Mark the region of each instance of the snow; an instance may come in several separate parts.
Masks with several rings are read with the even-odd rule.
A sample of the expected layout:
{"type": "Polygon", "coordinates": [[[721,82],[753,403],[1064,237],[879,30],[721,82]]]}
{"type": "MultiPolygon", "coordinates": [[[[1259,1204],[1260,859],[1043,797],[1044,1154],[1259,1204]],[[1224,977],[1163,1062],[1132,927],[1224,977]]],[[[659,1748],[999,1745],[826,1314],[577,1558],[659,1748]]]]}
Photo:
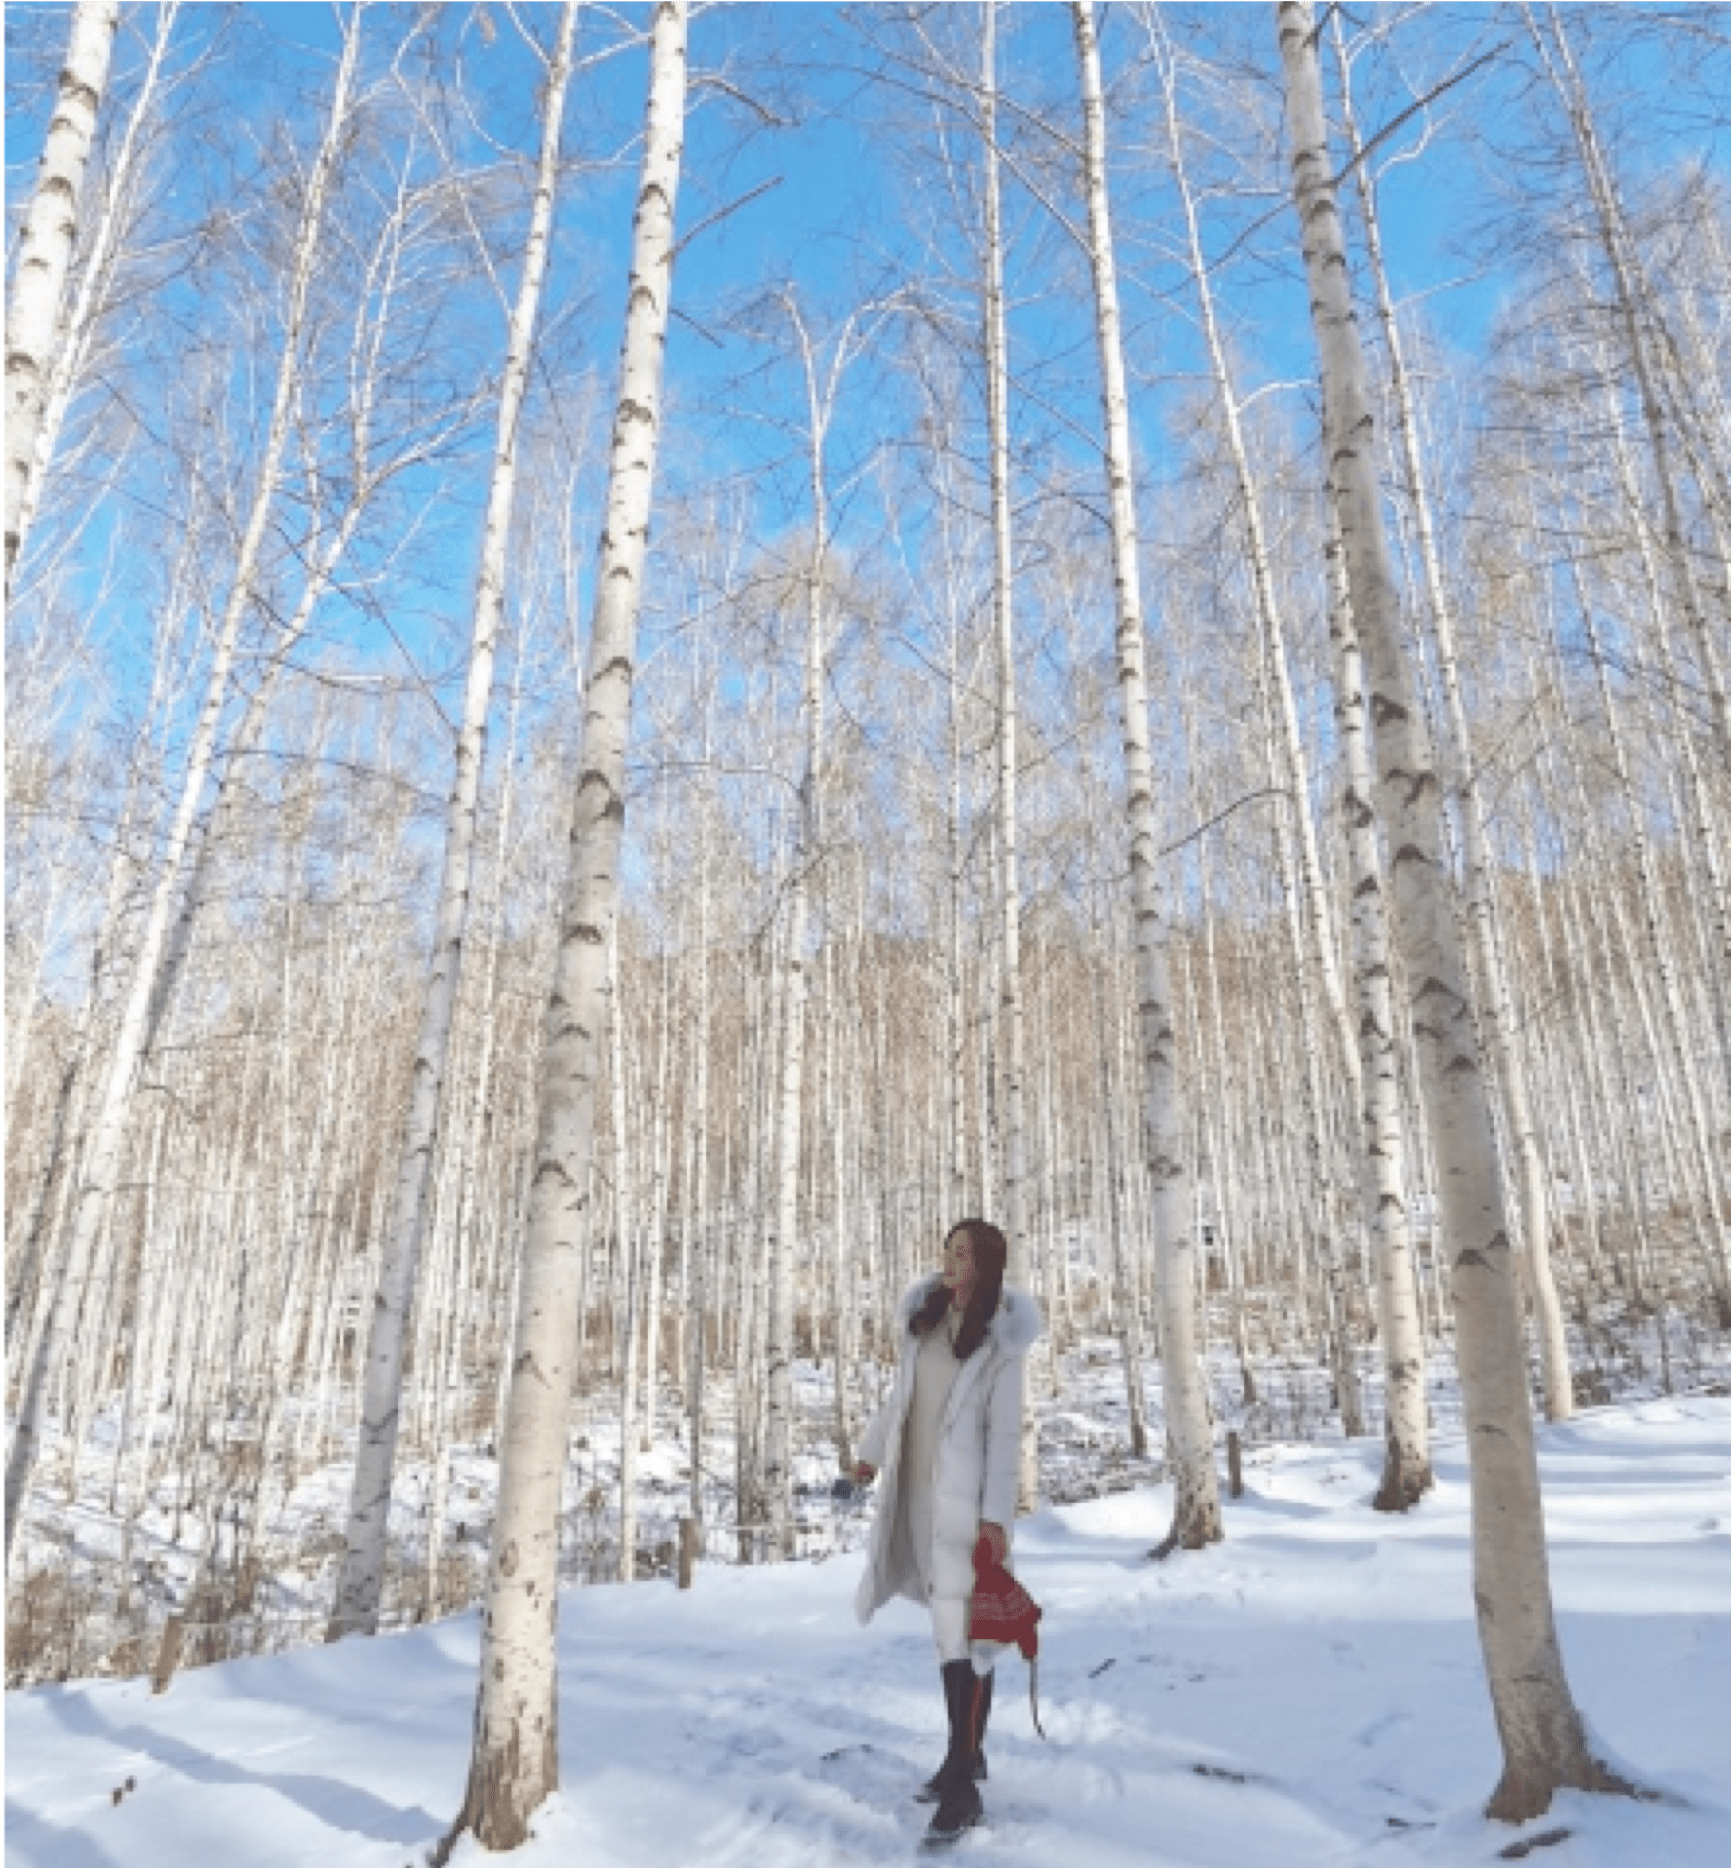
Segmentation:
{"type": "MultiPolygon", "coordinates": [[[[1479,1814],[1496,1776],[1496,1749],[1470,1611],[1466,1475],[1459,1439],[1441,1440],[1438,1493],[1406,1520],[1371,1512],[1377,1449],[1369,1442],[1259,1449],[1220,1547],[1153,1565],[1145,1554],[1166,1528],[1171,1497],[1157,1485],[1043,1512],[1018,1526],[1019,1570],[1046,1612],[1040,1675],[1044,1743],[1032,1732],[1020,1659],[1004,1663],[989,1744],[988,1828],[952,1851],[965,1863],[1213,1868],[1491,1863],[1520,1841],[1567,1835],[1533,1852],[1554,1868],[1720,1868],[1731,1859],[1731,1399],[1696,1397],[1603,1408],[1541,1433],[1556,1593],[1569,1674],[1605,1754],[1656,1793],[1655,1801],[1562,1795],[1548,1816],[1516,1832],[1479,1814]]],[[[660,1582],[569,1591],[560,1625],[562,1795],[544,1809],[520,1868],[900,1864],[914,1851],[929,1814],[909,1794],[941,1756],[943,1708],[921,1614],[897,1603],[862,1631],[851,1613],[859,1557],[763,1568],[705,1564],[689,1593],[660,1582]]],[[[8,1695],[8,1861],[18,1868],[400,1868],[422,1862],[459,1800],[466,1764],[478,1640],[471,1613],[418,1631],[185,1672],[161,1698],[141,1679],[44,1687],[8,1695]]],[[[469,1838],[454,1857],[468,1868],[492,1860],[469,1838]]]]}

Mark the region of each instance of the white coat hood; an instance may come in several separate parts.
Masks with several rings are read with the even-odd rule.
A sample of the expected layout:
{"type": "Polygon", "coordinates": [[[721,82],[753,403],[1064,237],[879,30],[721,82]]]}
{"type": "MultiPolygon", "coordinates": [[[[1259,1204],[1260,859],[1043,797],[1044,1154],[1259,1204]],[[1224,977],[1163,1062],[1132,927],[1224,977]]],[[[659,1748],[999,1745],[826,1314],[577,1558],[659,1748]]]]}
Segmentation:
{"type": "MultiPolygon", "coordinates": [[[[1001,1292],[999,1304],[987,1327],[987,1341],[1008,1356],[1023,1358],[1044,1333],[1044,1321],[1038,1306],[1027,1293],[1006,1285],[1001,1292]]],[[[905,1292],[898,1305],[897,1314],[900,1334],[905,1334],[911,1321],[942,1279],[937,1273],[917,1281],[905,1292]]]]}

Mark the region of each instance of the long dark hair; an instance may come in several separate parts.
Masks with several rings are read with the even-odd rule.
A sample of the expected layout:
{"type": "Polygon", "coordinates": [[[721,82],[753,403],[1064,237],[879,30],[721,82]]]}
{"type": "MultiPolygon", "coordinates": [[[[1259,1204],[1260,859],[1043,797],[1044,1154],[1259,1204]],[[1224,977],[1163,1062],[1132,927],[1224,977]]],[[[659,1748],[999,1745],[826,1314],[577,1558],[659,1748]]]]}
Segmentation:
{"type": "MultiPolygon", "coordinates": [[[[966,1235],[972,1249],[976,1280],[953,1348],[957,1359],[964,1362],[979,1346],[1000,1303],[1008,1253],[1007,1240],[1001,1230],[984,1219],[970,1218],[957,1222],[945,1236],[945,1245],[959,1233],[966,1235]]],[[[937,1326],[950,1306],[951,1292],[940,1280],[910,1319],[910,1333],[922,1336],[937,1326]]]]}

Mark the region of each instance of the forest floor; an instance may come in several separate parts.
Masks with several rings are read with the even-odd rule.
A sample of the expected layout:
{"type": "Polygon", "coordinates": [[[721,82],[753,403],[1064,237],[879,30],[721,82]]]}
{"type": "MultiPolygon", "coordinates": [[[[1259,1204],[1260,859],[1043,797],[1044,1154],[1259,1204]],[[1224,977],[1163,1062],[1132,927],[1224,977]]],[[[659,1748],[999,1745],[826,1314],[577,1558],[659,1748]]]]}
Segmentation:
{"type": "MultiPolygon", "coordinates": [[[[1659,1797],[1655,1801],[1562,1795],[1548,1817],[1515,1831],[1482,1818],[1498,1757],[1471,1613],[1466,1472],[1458,1433],[1438,1432],[1438,1492],[1407,1520],[1371,1511],[1378,1450],[1373,1441],[1258,1447],[1218,1548],[1150,1564],[1172,1502],[1160,1484],[1046,1509],[1018,1525],[1018,1569],[1045,1611],[1039,1686],[1046,1743],[1033,1733],[1020,1659],[1005,1662],[990,1742],[989,1824],[953,1851],[967,1863],[1214,1868],[1488,1864],[1536,1852],[1552,1868],[1719,1868],[1731,1854],[1731,1398],[1625,1400],[1540,1432],[1555,1587],[1570,1678],[1604,1755],[1659,1797]]],[[[545,1808],[521,1868],[872,1864],[909,1860],[928,1816],[909,1796],[941,1754],[942,1707],[924,1618],[898,1602],[862,1631],[851,1610],[860,1561],[852,1556],[767,1568],[704,1563],[690,1593],[663,1582],[570,1590],[560,1627],[562,1794],[545,1808]]],[[[184,1671],[161,1698],[141,1679],[40,1687],[7,1695],[7,1859],[21,1868],[290,1868],[402,1868],[422,1861],[458,1803],[466,1767],[478,1647],[473,1612],[401,1634],[184,1671]]],[[[466,1840],[458,1863],[495,1861],[466,1840]]]]}

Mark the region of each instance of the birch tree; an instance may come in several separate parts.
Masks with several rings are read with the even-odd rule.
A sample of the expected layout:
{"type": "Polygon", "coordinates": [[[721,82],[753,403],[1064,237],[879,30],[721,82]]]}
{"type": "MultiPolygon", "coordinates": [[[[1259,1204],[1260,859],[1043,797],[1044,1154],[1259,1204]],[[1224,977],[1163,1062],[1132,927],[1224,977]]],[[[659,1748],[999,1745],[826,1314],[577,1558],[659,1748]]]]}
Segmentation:
{"type": "Polygon", "coordinates": [[[1535,1316],[1548,1419],[1562,1421],[1573,1414],[1573,1390],[1564,1322],[1551,1265],[1552,1214],[1549,1164],[1544,1157],[1497,924],[1481,771],[1461,685],[1453,607],[1442,564],[1402,335],[1384,263],[1374,175],[1361,142],[1352,106],[1349,65],[1337,15],[1332,22],[1342,79],[1342,117],[1365,233],[1366,258],[1387,353],[1392,419],[1416,531],[1429,631],[1447,722],[1451,790],[1456,801],[1467,921],[1479,994],[1478,1018],[1490,1048],[1515,1163],[1524,1251],[1519,1257],[1535,1316]]]}
{"type": "MultiPolygon", "coordinates": [[[[1309,803],[1309,773],[1287,661],[1287,629],[1278,599],[1259,489],[1217,311],[1185,145],[1178,95],[1179,61],[1166,36],[1150,22],[1161,65],[1170,152],[1182,206],[1192,275],[1243,518],[1260,649],[1256,664],[1267,732],[1269,776],[1280,793],[1275,844],[1303,1032],[1304,1104],[1311,1159],[1311,1178],[1320,1210],[1310,1231],[1322,1260],[1330,1317],[1329,1340],[1344,1429],[1349,1437],[1363,1432],[1362,1405],[1348,1324],[1345,1259],[1336,1207],[1332,1138],[1321,1073],[1325,1040],[1315,1024],[1315,980],[1347,1078],[1352,1107],[1362,1106],[1364,1086],[1358,1048],[1340,979],[1334,924],[1309,803]]],[[[1370,1213],[1380,1196],[1379,1171],[1368,1152],[1359,1152],[1361,1205],[1370,1213]]]]}
{"type": "Polygon", "coordinates": [[[810,961],[808,929],[814,874],[823,856],[824,694],[829,677],[831,520],[827,444],[845,371],[884,314],[881,306],[867,304],[849,315],[829,341],[828,365],[793,292],[784,290],[778,298],[798,347],[804,395],[812,537],[810,553],[801,575],[806,625],[802,692],[803,752],[795,808],[794,846],[784,905],[786,925],[781,967],[781,1047],[777,1077],[775,1140],[776,1193],[766,1349],[766,1429],[762,1477],[772,1539],[783,1555],[792,1555],[791,1494],[793,1430],[793,1285],[797,1251],[810,961]]]}
{"type": "Polygon", "coordinates": [[[458,1834],[471,1829],[485,1849],[508,1850],[527,1840],[531,1815],[558,1786],[555,1648],[558,1534],[575,1337],[571,1324],[578,1289],[606,1012],[606,953],[616,922],[632,685],[661,411],[662,362],[671,297],[674,223],[685,121],[687,8],[683,0],[659,0],[653,15],[644,150],[637,194],[621,364],[585,691],[584,728],[569,840],[569,869],[540,1069],[539,1106],[510,1383],[500,1444],[500,1487],[484,1612],[473,1748],[463,1804],[438,1857],[446,1860],[458,1834]]]}
{"type": "Polygon", "coordinates": [[[1146,1146],[1159,1304],[1161,1363],[1174,1508],[1173,1523],[1155,1555],[1202,1547],[1223,1537],[1207,1392],[1196,1349],[1196,1240],[1184,1094],[1177,1056],[1177,1024],[1167,949],[1169,936],[1162,888],[1148,706],[1133,457],[1108,193],[1107,156],[1098,42],[1092,0],[1071,0],[1084,126],[1083,177],[1086,196],[1110,511],[1120,717],[1124,758],[1146,1146]]]}
{"type": "Polygon", "coordinates": [[[1335,653],[1335,716],[1344,770],[1340,810],[1348,844],[1352,892],[1352,962],[1359,1015],[1359,1115],[1372,1182],[1366,1195],[1376,1271],[1376,1291],[1385,1376],[1385,1465],[1374,1503],[1381,1510],[1408,1510],[1435,1482],[1430,1459],[1422,1321],[1419,1315],[1406,1167],[1407,1140],[1401,1104],[1392,971],[1382,859],[1378,848],[1362,657],[1337,527],[1330,523],[1328,549],[1330,631],[1335,653]]]}
{"type": "Polygon", "coordinates": [[[63,316],[41,404],[31,463],[15,522],[8,532],[9,551],[21,556],[41,504],[65,418],[88,371],[95,338],[125,254],[126,241],[138,199],[145,192],[146,154],[168,52],[184,0],[163,0],[155,9],[155,30],[148,59],[117,148],[107,168],[105,194],[88,240],[82,239],[77,289],[63,316]]]}
{"type": "Polygon", "coordinates": [[[342,1566],[328,1636],[375,1632],[384,1585],[389,1513],[396,1459],[406,1334],[421,1253],[427,1193],[438,1136],[440,1108],[468,924],[479,800],[516,484],[521,416],[534,349],[536,321],[551,243],[566,92],[571,72],[578,0],[565,0],[544,87],[542,137],[522,274],[509,324],[491,477],[475,593],[469,662],[446,821],[443,875],[386,1252],[371,1313],[360,1424],[342,1566]]]}
{"type": "Polygon", "coordinates": [[[1503,1775],[1487,1806],[1492,1817],[1518,1822],[1545,1811],[1559,1788],[1627,1789],[1594,1755],[1566,1678],[1552,1607],[1534,1429],[1526,1383],[1519,1303],[1491,1115],[1446,867],[1439,782],[1399,627],[1398,600],[1377,483],[1376,422],[1357,322],[1324,112],[1316,21],[1309,0],[1277,0],[1276,25],[1286,83],[1294,194],[1322,380],[1326,450],[1352,608],[1363,642],[1377,776],[1375,806],[1391,859],[1397,938],[1404,964],[1450,1261],[1462,1401],[1471,1459],[1474,1588],[1479,1634],[1504,1760],[1503,1775]]]}
{"type": "Polygon", "coordinates": [[[107,82],[120,11],[119,0],[80,0],[73,10],[70,41],[23,230],[6,312],[5,529],[5,589],[9,596],[23,540],[26,508],[39,470],[38,448],[58,347],[64,342],[60,312],[77,239],[83,185],[107,82]]]}
{"type": "MultiPolygon", "coordinates": [[[[1009,1279],[1017,1285],[1030,1285],[1025,1096],[1025,1019],[1020,932],[1022,903],[1018,801],[1018,704],[1014,618],[1014,551],[1010,477],[1009,342],[1005,298],[1001,185],[998,147],[996,50],[997,0],[986,0],[983,15],[980,94],[981,139],[984,170],[982,316],[988,426],[989,484],[993,551],[992,598],[997,671],[996,763],[997,903],[999,977],[998,1022],[1001,1063],[994,1083],[1000,1103],[1000,1172],[1009,1279]]],[[[1024,1419],[1018,1502],[1031,1510],[1038,1486],[1038,1440],[1031,1419],[1024,1419]]]]}

